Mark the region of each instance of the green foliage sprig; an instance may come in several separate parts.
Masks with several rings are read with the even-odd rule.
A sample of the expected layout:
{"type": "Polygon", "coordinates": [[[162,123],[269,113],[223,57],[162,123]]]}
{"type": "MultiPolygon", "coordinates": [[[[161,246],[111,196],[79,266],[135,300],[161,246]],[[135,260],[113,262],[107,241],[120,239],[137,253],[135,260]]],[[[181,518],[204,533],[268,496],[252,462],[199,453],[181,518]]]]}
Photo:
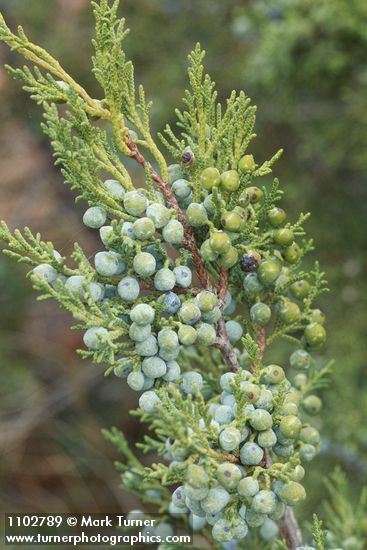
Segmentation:
{"type": "MultiPolygon", "coordinates": [[[[310,273],[300,269],[304,256],[314,248],[311,240],[304,240],[307,214],[301,214],[295,222],[286,221],[287,215],[278,205],[282,195],[277,178],[269,185],[266,177],[283,151],[279,150],[271,159],[258,164],[248,150],[254,136],[255,108],[243,92],[231,92],[224,109],[218,101],[214,84],[203,68],[204,53],[198,44],[189,57],[189,89],[185,93],[183,110],[177,110],[179,136],[169,125],[159,137],[176,163],[169,166],[151,131],[151,106],[141,85],[136,90],[133,63],[127,59],[122,46],[127,33],[124,20],[118,18],[119,1],[93,2],[96,27],[92,68],[105,96],[94,100],[46,51],[30,42],[21,27],[14,35],[0,15],[0,39],[36,66],[8,70],[44,109],[43,129],[49,138],[66,182],[89,204],[82,220],[87,227],[99,230],[103,249],[95,255],[93,266],[77,243],[72,254],[73,267],[49,244],[29,230],[11,232],[3,221],[0,233],[7,254],[33,267],[30,277],[41,299],[53,298],[77,320],[76,329],[85,330],[83,356],[106,366],[106,374],[113,373],[141,394],[137,414],[151,431],[137,447],[160,457],[149,467],[143,466],[128,445],[125,436],[114,429],[104,434],[120,451],[125,459],[119,466],[124,487],[146,503],[155,504],[163,514],[160,529],[173,530],[172,524],[189,522],[194,531],[201,531],[217,549],[233,541],[237,548],[298,548],[303,537],[291,508],[305,498],[304,467],[320,449],[320,437],[311,419],[321,408],[321,399],[312,392],[324,386],[331,365],[319,368],[309,354],[325,342],[324,315],[313,302],[327,287],[318,263],[310,273]],[[267,361],[271,343],[283,337],[297,346],[290,358],[290,366],[297,371],[293,384],[287,379],[285,368],[267,361]],[[134,159],[141,168],[141,188],[133,185],[126,160],[134,159]]],[[[315,521],[314,536],[319,549],[323,543],[321,526],[315,521]]]]}

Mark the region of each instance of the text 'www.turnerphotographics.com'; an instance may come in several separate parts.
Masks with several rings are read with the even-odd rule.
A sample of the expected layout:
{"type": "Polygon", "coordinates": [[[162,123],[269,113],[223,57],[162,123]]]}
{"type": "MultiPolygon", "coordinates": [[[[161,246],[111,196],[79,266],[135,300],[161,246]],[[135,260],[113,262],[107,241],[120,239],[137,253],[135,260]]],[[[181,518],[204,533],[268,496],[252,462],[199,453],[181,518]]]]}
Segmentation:
{"type": "Polygon", "coordinates": [[[75,547],[82,545],[100,545],[111,546],[124,545],[132,547],[136,545],[167,543],[185,545],[191,545],[193,539],[192,532],[187,531],[173,535],[162,528],[161,518],[160,514],[152,514],[148,517],[138,513],[120,514],[67,514],[47,515],[25,514],[5,514],[5,532],[4,541],[6,546],[23,545],[69,545],[75,547]]]}

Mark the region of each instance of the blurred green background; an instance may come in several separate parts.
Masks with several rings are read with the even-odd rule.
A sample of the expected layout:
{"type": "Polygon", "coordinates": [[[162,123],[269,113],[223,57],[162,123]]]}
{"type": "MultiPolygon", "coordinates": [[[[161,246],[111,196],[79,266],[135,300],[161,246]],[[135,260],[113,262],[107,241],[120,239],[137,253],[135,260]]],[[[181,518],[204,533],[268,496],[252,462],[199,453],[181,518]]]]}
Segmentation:
{"type": "MultiPolygon", "coordinates": [[[[257,138],[250,149],[260,163],[281,146],[286,149],[275,170],[286,191],[285,205],[291,219],[301,210],[313,212],[307,227],[318,247],[309,262],[319,256],[332,290],[319,301],[328,316],[328,340],[324,359],[337,358],[329,390],[324,392],[324,406],[320,423],[324,436],[324,448],[307,473],[306,484],[310,498],[302,511],[304,518],[319,509],[326,492],[320,479],[340,463],[350,479],[352,498],[357,497],[367,475],[366,309],[367,189],[367,3],[363,0],[145,0],[123,0],[121,10],[132,32],[125,45],[136,66],[136,75],[154,102],[154,122],[157,130],[174,120],[173,109],[179,104],[186,81],[186,55],[198,40],[207,51],[206,63],[223,99],[233,88],[244,89],[258,107],[257,138]]],[[[80,334],[68,330],[70,319],[52,303],[37,303],[22,268],[0,257],[0,363],[1,410],[0,414],[1,506],[6,511],[124,511],[137,503],[118,489],[118,476],[113,469],[114,450],[101,438],[100,428],[115,425],[136,436],[138,426],[128,414],[136,399],[119,379],[101,379],[101,369],[80,361],[73,352],[81,343],[80,334]]],[[[99,246],[96,236],[80,224],[81,206],[75,207],[72,197],[52,163],[50,146],[40,130],[41,112],[19,88],[19,84],[9,81],[2,63],[19,63],[17,56],[0,45],[0,128],[0,217],[6,219],[11,227],[29,225],[54,242],[57,249],[67,252],[75,239],[92,254],[99,246]]],[[[11,26],[22,23],[32,39],[51,51],[98,99],[100,92],[90,73],[91,39],[94,25],[88,0],[0,0],[0,8],[11,26]]]]}

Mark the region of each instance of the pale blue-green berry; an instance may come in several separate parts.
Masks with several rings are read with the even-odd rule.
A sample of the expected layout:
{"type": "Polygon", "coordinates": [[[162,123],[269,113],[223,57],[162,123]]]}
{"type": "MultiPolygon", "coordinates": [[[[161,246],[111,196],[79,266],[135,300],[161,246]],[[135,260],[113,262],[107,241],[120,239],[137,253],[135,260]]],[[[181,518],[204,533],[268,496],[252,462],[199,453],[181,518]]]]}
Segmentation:
{"type": "Polygon", "coordinates": [[[273,491],[261,490],[254,496],[252,502],[251,506],[252,510],[258,513],[265,514],[269,514],[274,512],[276,506],[277,498],[273,491]]]}
{"type": "Polygon", "coordinates": [[[217,468],[216,475],[217,480],[222,486],[228,490],[234,489],[238,484],[242,476],[239,468],[234,464],[228,462],[224,462],[217,468]]]}
{"type": "Polygon", "coordinates": [[[184,486],[178,486],[172,495],[172,502],[173,502],[175,506],[185,509],[186,508],[185,499],[186,497],[185,490],[184,486]]]}
{"type": "Polygon", "coordinates": [[[222,542],[229,541],[233,539],[234,538],[233,531],[231,528],[231,525],[229,521],[225,519],[219,519],[214,525],[212,529],[212,533],[213,539],[222,542]]]}
{"type": "Polygon", "coordinates": [[[226,315],[231,315],[235,312],[237,305],[236,301],[234,299],[230,299],[230,300],[225,306],[223,310],[223,313],[226,315]]]}
{"type": "Polygon", "coordinates": [[[163,522],[153,527],[155,528],[154,529],[154,534],[157,538],[158,540],[160,539],[164,541],[168,538],[173,536],[174,532],[174,531],[173,527],[169,524],[165,522],[163,522]]]}
{"type": "Polygon", "coordinates": [[[243,287],[246,292],[252,295],[259,294],[264,290],[264,288],[262,284],[258,278],[256,273],[251,273],[247,274],[243,281],[243,287]]]}
{"type": "Polygon", "coordinates": [[[194,502],[202,501],[207,495],[209,491],[209,487],[193,487],[187,483],[186,483],[185,487],[186,497],[190,501],[186,504],[190,510],[200,516],[205,516],[205,512],[198,507],[194,502]]]}
{"type": "Polygon", "coordinates": [[[211,324],[215,324],[220,318],[221,316],[221,312],[220,308],[217,306],[210,311],[208,312],[202,312],[202,319],[207,322],[211,324]]]}
{"type": "Polygon", "coordinates": [[[126,193],[123,200],[125,209],[128,213],[134,216],[139,216],[143,214],[146,210],[148,205],[148,201],[145,195],[140,191],[134,190],[126,193]]]}
{"type": "Polygon", "coordinates": [[[175,349],[178,345],[178,337],[175,331],[169,328],[165,328],[161,330],[160,330],[157,337],[158,339],[158,343],[160,347],[169,350],[175,349]]]}
{"type": "Polygon", "coordinates": [[[247,351],[248,350],[243,349],[241,354],[239,355],[238,360],[239,363],[242,368],[245,369],[249,367],[251,363],[251,359],[247,351]]]}
{"type": "Polygon", "coordinates": [[[300,483],[293,481],[289,481],[280,487],[277,493],[279,497],[285,504],[290,506],[294,506],[300,502],[300,501],[304,500],[306,496],[306,492],[304,488],[300,483]]]}
{"type": "Polygon", "coordinates": [[[271,519],[267,518],[264,521],[264,522],[260,528],[259,533],[262,539],[268,542],[273,539],[277,537],[279,533],[279,529],[277,523],[271,519]]]}
{"type": "Polygon", "coordinates": [[[233,427],[228,427],[221,431],[219,438],[219,442],[222,448],[227,451],[232,451],[237,448],[238,448],[241,441],[241,432],[237,429],[233,427]]]}
{"type": "Polygon", "coordinates": [[[197,343],[201,345],[208,346],[212,346],[215,342],[217,337],[215,328],[210,324],[206,323],[201,323],[199,327],[197,329],[197,343]]]}
{"type": "Polygon", "coordinates": [[[168,350],[164,348],[160,348],[159,353],[159,357],[160,357],[165,361],[171,361],[175,360],[178,356],[180,351],[180,347],[179,345],[175,348],[171,348],[173,349],[168,350]]]}
{"type": "Polygon", "coordinates": [[[244,504],[242,504],[239,509],[238,512],[238,514],[241,519],[245,519],[246,518],[247,506],[244,504]]]}
{"type": "Polygon", "coordinates": [[[92,300],[92,301],[97,302],[102,300],[104,296],[105,291],[104,286],[98,283],[92,282],[87,284],[86,288],[86,292],[82,291],[82,299],[86,299],[86,295],[87,293],[92,300]]]}
{"type": "Polygon", "coordinates": [[[168,181],[171,185],[177,180],[178,180],[183,177],[183,173],[181,165],[177,164],[172,164],[168,166],[168,181]]]}
{"type": "Polygon", "coordinates": [[[289,458],[293,455],[294,451],[294,446],[293,444],[285,445],[278,443],[272,448],[274,452],[277,456],[285,458],[289,458]]]}
{"type": "Polygon", "coordinates": [[[162,235],[165,241],[171,244],[180,244],[184,237],[184,228],[182,224],[177,220],[170,220],[164,228],[163,227],[162,235]]]}
{"type": "Polygon", "coordinates": [[[268,448],[272,448],[277,442],[277,437],[275,433],[272,429],[268,429],[259,433],[257,438],[257,442],[260,447],[268,449],[268,448]]]}
{"type": "Polygon", "coordinates": [[[225,405],[232,407],[235,405],[236,405],[236,400],[234,395],[225,391],[221,393],[221,402],[224,406],[225,405]]]}
{"type": "Polygon", "coordinates": [[[302,406],[307,413],[311,415],[317,414],[321,410],[322,406],[322,402],[320,398],[318,396],[314,395],[310,395],[305,398],[304,398],[302,402],[302,406]]]}
{"type": "Polygon", "coordinates": [[[269,518],[275,521],[278,521],[283,517],[285,509],[285,504],[278,499],[276,505],[275,509],[273,513],[269,514],[269,518]]]}
{"type": "Polygon", "coordinates": [[[235,382],[236,378],[236,374],[234,373],[227,372],[222,375],[220,379],[220,385],[223,390],[227,392],[231,392],[233,388],[232,388],[235,382]]]}
{"type": "Polygon", "coordinates": [[[182,288],[186,288],[190,286],[192,281],[192,272],[190,268],[186,266],[178,266],[173,269],[173,270],[176,280],[176,284],[182,288]]]}
{"type": "Polygon", "coordinates": [[[217,409],[220,405],[217,403],[211,403],[209,406],[208,410],[208,414],[212,416],[214,416],[214,414],[217,409]]]}
{"type": "Polygon", "coordinates": [[[135,322],[134,322],[130,325],[129,330],[129,336],[133,341],[138,342],[142,342],[148,338],[151,334],[151,325],[149,324],[142,325],[135,322]]]}
{"type": "Polygon", "coordinates": [[[43,278],[46,282],[50,284],[54,282],[57,278],[58,277],[58,273],[56,269],[50,265],[48,264],[40,264],[33,269],[33,274],[37,277],[43,278]]]}
{"type": "Polygon", "coordinates": [[[291,475],[291,479],[294,481],[300,481],[304,478],[305,474],[305,469],[299,463],[294,469],[291,475]]]}
{"type": "Polygon", "coordinates": [[[56,250],[54,249],[52,252],[52,254],[55,260],[60,261],[62,258],[61,254],[56,250]]]}
{"type": "Polygon", "coordinates": [[[252,321],[257,324],[262,326],[267,324],[270,320],[271,316],[271,310],[269,306],[263,303],[260,302],[253,305],[250,310],[250,316],[252,321]]]}
{"type": "Polygon", "coordinates": [[[135,272],[142,277],[149,277],[155,272],[156,268],[156,261],[155,257],[151,254],[147,252],[143,252],[138,254],[134,258],[133,263],[133,267],[135,272]]]}
{"type": "Polygon", "coordinates": [[[220,424],[228,424],[232,421],[234,416],[232,407],[225,405],[219,405],[216,409],[214,413],[214,420],[220,424]]]}
{"type": "MultiPolygon", "coordinates": [[[[247,401],[251,405],[257,401],[260,395],[260,387],[257,385],[252,383],[245,380],[243,380],[240,384],[240,388],[247,397],[247,401]]],[[[253,407],[248,408],[248,405],[246,411],[252,411],[253,407]]]]}
{"type": "Polygon", "coordinates": [[[202,244],[200,248],[200,252],[203,259],[203,260],[208,262],[211,261],[215,261],[218,257],[218,253],[215,252],[211,247],[209,239],[206,239],[202,244]]]}
{"type": "Polygon", "coordinates": [[[119,361],[118,359],[118,364],[119,365],[114,368],[114,373],[116,377],[125,379],[130,373],[133,369],[133,364],[127,359],[120,359],[119,361]]]}
{"type": "Polygon", "coordinates": [[[300,433],[299,435],[299,439],[303,442],[310,445],[317,446],[320,442],[320,435],[317,429],[311,426],[307,426],[302,428],[300,433]]]}
{"type": "Polygon", "coordinates": [[[114,231],[112,226],[111,226],[105,225],[107,226],[102,226],[99,231],[100,239],[107,249],[111,238],[113,237],[114,231]]]}
{"type": "Polygon", "coordinates": [[[202,508],[200,503],[201,497],[204,499],[208,492],[208,488],[193,488],[185,484],[185,492],[193,496],[186,496],[185,501],[186,506],[190,512],[194,513],[200,517],[205,517],[206,515],[202,508]]]}
{"type": "Polygon", "coordinates": [[[251,416],[250,424],[255,430],[260,431],[267,430],[271,428],[273,424],[273,420],[271,415],[268,411],[259,408],[254,411],[251,416]]]}
{"type": "Polygon", "coordinates": [[[155,383],[155,379],[145,376],[144,377],[144,382],[143,386],[142,391],[150,390],[154,385],[155,383]]]}
{"type": "Polygon", "coordinates": [[[186,213],[189,224],[194,227],[200,227],[206,224],[208,220],[207,212],[203,204],[199,203],[192,202],[188,207],[186,213]]]}
{"type": "Polygon", "coordinates": [[[194,371],[190,371],[183,374],[182,379],[181,387],[184,392],[188,394],[193,393],[202,389],[203,384],[203,380],[202,375],[194,371]]]}
{"type": "Polygon", "coordinates": [[[147,207],[146,214],[152,221],[157,229],[161,229],[170,221],[171,215],[171,211],[167,207],[162,204],[158,203],[152,203],[147,207]]]}
{"type": "Polygon", "coordinates": [[[121,232],[121,236],[125,236],[131,238],[129,239],[135,240],[135,236],[133,224],[132,222],[127,222],[127,221],[122,224],[121,232]]]}
{"type": "Polygon", "coordinates": [[[260,527],[264,522],[267,516],[264,514],[258,513],[251,509],[247,509],[246,514],[246,522],[249,527],[260,527]]]}
{"type": "Polygon", "coordinates": [[[140,396],[139,401],[139,407],[146,413],[151,413],[155,411],[157,406],[161,401],[160,399],[154,391],[146,391],[140,396]]]}
{"type": "Polygon", "coordinates": [[[175,285],[176,281],[174,273],[170,269],[166,268],[162,268],[155,274],[154,281],[154,285],[157,290],[163,291],[167,291],[171,290],[175,285]]]}
{"type": "Polygon", "coordinates": [[[124,198],[125,192],[124,188],[122,186],[118,181],[111,179],[104,181],[102,185],[109,195],[118,200],[122,200],[124,198]]]}
{"type": "Polygon", "coordinates": [[[208,524],[213,526],[219,519],[222,519],[223,515],[221,512],[219,513],[213,514],[207,513],[205,517],[208,524]]]}
{"type": "Polygon", "coordinates": [[[165,380],[169,382],[171,382],[175,381],[179,379],[181,374],[181,370],[179,364],[175,361],[169,361],[166,363],[167,367],[167,371],[163,378],[165,380]]]}
{"type": "Polygon", "coordinates": [[[151,378],[158,378],[163,376],[166,374],[167,368],[166,364],[164,360],[158,357],[148,357],[143,360],[142,365],[142,370],[145,375],[151,378]]]}
{"type": "Polygon", "coordinates": [[[262,388],[258,399],[256,402],[256,407],[259,408],[264,409],[268,411],[272,411],[273,407],[273,395],[270,390],[263,388],[262,388]]]}
{"type": "Polygon", "coordinates": [[[186,480],[188,484],[192,487],[196,488],[203,487],[208,487],[209,481],[209,477],[205,470],[201,465],[195,464],[189,464],[187,468],[186,475],[186,480]]]}
{"type": "Polygon", "coordinates": [[[108,330],[103,327],[92,327],[86,331],[83,337],[83,341],[88,348],[93,350],[97,350],[101,348],[103,344],[102,340],[108,335],[108,330]]]}
{"type": "Polygon", "coordinates": [[[246,537],[248,533],[248,528],[247,524],[245,520],[241,518],[238,518],[237,522],[234,528],[234,532],[235,540],[240,540],[246,537]]]}
{"type": "Polygon", "coordinates": [[[140,391],[143,389],[144,385],[144,376],[142,372],[140,371],[133,371],[128,375],[127,379],[127,383],[129,387],[135,391],[140,391]]]}
{"type": "Polygon", "coordinates": [[[181,305],[181,301],[179,297],[174,292],[170,291],[164,293],[164,295],[159,298],[159,303],[161,303],[162,304],[164,308],[164,312],[169,314],[173,314],[177,312],[181,305]]]}
{"type": "Polygon", "coordinates": [[[158,249],[156,244],[151,244],[145,248],[145,252],[150,254],[155,258],[156,262],[156,269],[161,269],[159,268],[163,267],[164,261],[165,259],[160,248],[159,247],[158,249]]]}
{"type": "MultiPolygon", "coordinates": [[[[247,441],[246,440],[250,434],[250,429],[248,426],[244,426],[241,431],[241,443],[245,441],[247,441]]],[[[236,409],[237,405],[235,405],[234,404],[233,409],[235,415],[237,413],[236,409]]]]}
{"type": "Polygon", "coordinates": [[[254,497],[259,491],[260,490],[258,481],[255,479],[249,476],[244,478],[239,482],[237,490],[240,495],[245,497],[248,498],[254,497]]]}
{"type": "Polygon", "coordinates": [[[220,487],[215,487],[209,490],[208,495],[202,500],[201,505],[204,512],[211,514],[216,514],[225,508],[228,503],[230,499],[230,495],[224,488],[219,486],[220,487]]]}
{"type": "Polygon", "coordinates": [[[293,352],[290,357],[290,364],[293,368],[298,369],[308,369],[311,365],[311,357],[309,353],[307,351],[299,349],[293,352]]]}
{"type": "Polygon", "coordinates": [[[216,208],[215,202],[213,200],[213,196],[214,195],[210,194],[206,196],[203,202],[205,208],[210,217],[211,217],[215,214],[216,208]]]}
{"type": "Polygon", "coordinates": [[[145,357],[150,357],[156,355],[158,352],[158,347],[157,340],[155,336],[151,335],[146,339],[142,341],[135,344],[135,350],[138,355],[145,357]]]}
{"type": "Polygon", "coordinates": [[[143,520],[144,520],[145,516],[144,512],[140,510],[136,509],[137,510],[132,510],[127,514],[126,519],[130,521],[143,520]]]}
{"type": "Polygon", "coordinates": [[[130,320],[138,324],[141,325],[151,324],[153,322],[155,315],[155,311],[150,305],[142,303],[134,306],[130,312],[130,320]]]}
{"type": "Polygon", "coordinates": [[[316,449],[313,445],[309,444],[302,444],[300,447],[299,452],[301,461],[308,462],[310,462],[315,457],[316,453],[316,449]]]}
{"type": "Polygon", "coordinates": [[[186,346],[189,346],[193,344],[196,340],[197,336],[197,332],[195,328],[189,325],[181,325],[178,331],[178,336],[180,343],[186,346]]]}
{"type": "Polygon", "coordinates": [[[264,455],[264,451],[260,446],[253,442],[245,442],[240,451],[240,459],[242,464],[247,465],[255,465],[259,464],[262,460],[264,455]]]}
{"type": "Polygon", "coordinates": [[[191,192],[191,188],[188,181],[184,179],[179,179],[173,182],[171,189],[175,196],[179,199],[183,199],[189,196],[191,192]]]}
{"type": "Polygon", "coordinates": [[[178,203],[181,209],[186,209],[191,203],[193,199],[193,194],[191,191],[190,193],[187,197],[180,199],[178,199],[178,203]]]}
{"type": "Polygon", "coordinates": [[[75,295],[82,299],[83,295],[83,285],[85,280],[85,276],[74,275],[67,278],[65,282],[65,288],[75,295]]]}
{"type": "Polygon", "coordinates": [[[147,217],[143,217],[136,220],[133,224],[133,228],[136,238],[143,241],[151,239],[154,235],[155,231],[155,227],[153,221],[147,217]]]}
{"type": "Polygon", "coordinates": [[[107,214],[104,208],[98,206],[94,206],[87,209],[83,216],[83,223],[88,227],[94,229],[100,229],[105,223],[107,218],[107,214]]]}
{"type": "Polygon", "coordinates": [[[138,297],[140,293],[140,288],[138,280],[132,277],[126,277],[121,279],[117,287],[117,291],[119,296],[124,300],[131,302],[131,301],[135,301],[138,297]]]}
{"type": "Polygon", "coordinates": [[[120,255],[115,252],[111,251],[103,251],[96,254],[94,260],[96,270],[100,275],[105,276],[112,276],[117,275],[126,270],[126,266],[122,260],[120,255]]]}
{"type": "Polygon", "coordinates": [[[189,516],[189,523],[192,528],[194,531],[198,531],[202,529],[206,524],[207,523],[205,517],[201,517],[196,515],[196,514],[191,513],[189,516]]]}
{"type": "Polygon", "coordinates": [[[228,320],[225,324],[227,332],[230,342],[234,343],[241,339],[241,338],[243,334],[243,330],[242,326],[237,322],[232,320],[228,320]]]}
{"type": "Polygon", "coordinates": [[[204,290],[205,291],[202,291],[196,296],[195,301],[196,304],[202,312],[209,312],[213,310],[213,308],[217,305],[218,301],[217,295],[212,292],[204,290]]]}
{"type": "Polygon", "coordinates": [[[196,324],[200,320],[201,314],[200,310],[195,303],[190,301],[185,301],[182,305],[178,312],[179,317],[181,321],[185,324],[192,325],[196,324]]]}

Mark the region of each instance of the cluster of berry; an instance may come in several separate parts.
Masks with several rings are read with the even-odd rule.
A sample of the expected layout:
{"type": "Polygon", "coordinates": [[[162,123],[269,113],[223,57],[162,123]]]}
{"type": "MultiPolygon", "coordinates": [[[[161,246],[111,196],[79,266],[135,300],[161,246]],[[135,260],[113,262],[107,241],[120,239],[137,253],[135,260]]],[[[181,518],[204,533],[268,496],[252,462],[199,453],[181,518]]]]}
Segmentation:
{"type": "MultiPolygon", "coordinates": [[[[33,270],[34,276],[40,276],[57,289],[59,284],[81,300],[103,301],[116,300],[126,308],[123,318],[128,328],[126,336],[129,342],[126,357],[117,360],[114,372],[119,377],[126,378],[130,389],[141,392],[139,407],[146,414],[153,414],[162,403],[156,388],[156,381],[178,385],[183,396],[202,391],[204,378],[196,371],[180,372],[179,351],[196,346],[211,347],[218,341],[217,324],[224,314],[226,336],[234,349],[240,368],[237,373],[224,373],[220,381],[222,392],[219,398],[211,393],[207,402],[210,419],[211,448],[221,457],[215,469],[205,468],[206,456],[193,465],[179,441],[167,440],[165,459],[173,466],[183,465],[185,483],[174,491],[169,511],[175,518],[187,512],[194,531],[211,524],[213,538],[221,542],[245,538],[249,528],[260,527],[260,536],[267,541],[276,537],[279,531],[277,522],[283,514],[285,505],[293,506],[305,498],[305,491],[300,482],[305,474],[301,462],[311,461],[321,443],[318,431],[308,423],[307,416],[320,411],[321,401],[314,395],[303,396],[301,389],[307,382],[306,372],[298,372],[293,385],[286,379],[284,369],[276,364],[263,367],[255,375],[251,369],[249,355],[241,343],[243,324],[229,317],[236,311],[237,303],[228,290],[222,305],[216,291],[194,289],[192,259],[185,253],[174,263],[169,245],[179,249],[185,237],[185,230],[174,208],[168,208],[162,195],[156,191],[154,201],[145,189],[126,192],[118,181],[108,179],[103,185],[113,198],[121,202],[130,221],[108,222],[107,212],[99,206],[90,207],[83,216],[85,226],[98,230],[105,249],[94,256],[95,276],[93,281],[82,275],[64,276],[49,264],[41,264],[33,270]],[[236,505],[236,515],[229,520],[225,510],[236,505]]],[[[268,295],[287,283],[291,275],[290,265],[298,261],[301,252],[292,229],[282,226],[287,214],[276,206],[267,212],[273,252],[264,257],[254,249],[240,254],[241,232],[249,215],[248,208],[262,198],[263,192],[256,187],[248,187],[240,194],[239,205],[230,211],[223,208],[229,194],[239,190],[241,178],[236,170],[221,173],[214,167],[205,168],[200,176],[202,202],[193,202],[192,184],[184,178],[181,165],[171,165],[169,169],[171,190],[182,208],[200,246],[200,254],[205,265],[211,263],[240,276],[249,306],[249,321],[260,327],[268,324],[274,313],[285,326],[303,325],[305,346],[315,347],[325,340],[324,317],[320,310],[301,311],[301,302],[307,297],[310,287],[306,280],[298,280],[289,286],[289,296],[282,296],[272,309],[266,302],[268,295]],[[219,204],[221,213],[219,228],[211,221],[219,204]]],[[[84,343],[93,352],[109,345],[109,330],[102,326],[92,326],[84,333],[84,343]]],[[[289,357],[293,369],[306,371],[311,366],[311,358],[307,350],[298,349],[289,357]]],[[[256,169],[253,157],[245,154],[238,165],[242,174],[256,169]]]]}

